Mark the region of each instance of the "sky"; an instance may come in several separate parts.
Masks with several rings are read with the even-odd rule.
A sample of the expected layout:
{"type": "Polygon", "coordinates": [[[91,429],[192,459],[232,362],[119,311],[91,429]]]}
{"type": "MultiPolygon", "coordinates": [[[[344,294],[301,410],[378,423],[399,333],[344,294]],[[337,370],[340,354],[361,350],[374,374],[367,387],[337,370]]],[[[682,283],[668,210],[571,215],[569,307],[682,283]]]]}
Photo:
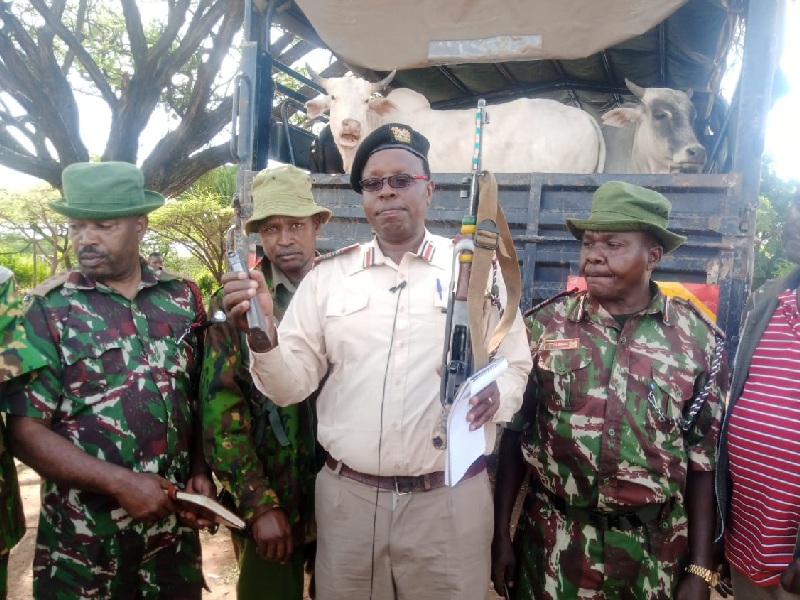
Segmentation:
{"type": "MultiPolygon", "coordinates": [[[[800,180],[800,38],[797,34],[800,29],[800,0],[787,0],[784,45],[780,64],[789,86],[788,94],[776,101],[768,116],[765,143],[765,154],[771,156],[777,175],[782,178],[800,180]]],[[[106,140],[110,119],[106,105],[100,100],[86,96],[79,96],[78,101],[81,113],[81,135],[91,154],[101,155],[106,140]]],[[[28,187],[41,182],[0,166],[0,189],[16,189],[28,187]]],[[[147,129],[158,132],[169,126],[167,119],[155,112],[147,129]]],[[[140,154],[146,156],[147,133],[146,129],[140,154]]]]}
{"type": "Polygon", "coordinates": [[[776,101],[768,117],[764,152],[772,157],[777,175],[784,179],[800,179],[800,35],[800,0],[790,0],[787,4],[783,51],[780,66],[791,88],[787,95],[776,101]]]}

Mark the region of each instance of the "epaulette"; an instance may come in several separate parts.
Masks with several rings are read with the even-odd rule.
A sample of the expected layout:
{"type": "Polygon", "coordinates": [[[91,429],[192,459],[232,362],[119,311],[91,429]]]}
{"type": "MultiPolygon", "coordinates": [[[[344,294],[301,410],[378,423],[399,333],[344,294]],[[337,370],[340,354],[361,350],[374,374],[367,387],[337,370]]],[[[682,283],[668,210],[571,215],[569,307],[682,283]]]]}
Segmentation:
{"type": "Polygon", "coordinates": [[[1,265],[0,266],[0,284],[4,284],[12,277],[13,273],[11,270],[1,265]]]}
{"type": "Polygon", "coordinates": [[[322,262],[331,258],[345,254],[354,250],[361,247],[361,245],[357,243],[317,256],[314,260],[314,266],[315,266],[322,262]]]}
{"type": "Polygon", "coordinates": [[[714,332],[715,336],[721,337],[724,341],[726,339],[726,335],[724,331],[705,314],[700,309],[694,302],[689,299],[677,296],[669,297],[670,301],[677,302],[689,308],[714,332]]]}
{"type": "Polygon", "coordinates": [[[526,317],[548,305],[554,302],[560,298],[578,293],[580,290],[578,287],[567,290],[558,293],[533,306],[523,313],[523,317],[526,317]]]}
{"type": "Polygon", "coordinates": [[[46,295],[51,291],[63,285],[69,278],[71,271],[63,271],[47,279],[32,289],[29,294],[31,296],[37,296],[42,297],[46,295]]]}

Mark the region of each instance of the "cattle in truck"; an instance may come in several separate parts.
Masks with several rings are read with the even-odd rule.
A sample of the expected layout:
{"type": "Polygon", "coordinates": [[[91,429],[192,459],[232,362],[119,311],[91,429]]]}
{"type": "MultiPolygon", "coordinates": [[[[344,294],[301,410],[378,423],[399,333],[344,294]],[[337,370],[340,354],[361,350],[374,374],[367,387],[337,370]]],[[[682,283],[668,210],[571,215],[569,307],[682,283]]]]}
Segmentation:
{"type": "Polygon", "coordinates": [[[607,152],[605,173],[701,173],[706,161],[706,150],[697,139],[694,129],[696,110],[691,100],[691,91],[685,92],[668,88],[643,88],[626,79],[626,85],[641,103],[615,108],[602,115],[603,129],[607,152]]]}
{"type": "MultiPolygon", "coordinates": [[[[349,172],[355,152],[362,139],[383,122],[398,122],[407,124],[424,134],[432,144],[429,154],[430,167],[433,172],[460,172],[470,169],[473,151],[475,109],[433,110],[423,95],[407,88],[395,89],[384,98],[373,97],[374,92],[388,84],[393,74],[377,84],[372,84],[356,77],[321,78],[309,69],[309,74],[328,92],[305,103],[308,115],[313,118],[327,110],[330,114],[329,122],[334,139],[343,159],[344,172],[349,172]]],[[[586,173],[602,172],[605,159],[605,147],[598,123],[584,111],[552,100],[523,98],[487,107],[490,121],[484,132],[483,167],[494,172],[563,172],[586,173]]]]}

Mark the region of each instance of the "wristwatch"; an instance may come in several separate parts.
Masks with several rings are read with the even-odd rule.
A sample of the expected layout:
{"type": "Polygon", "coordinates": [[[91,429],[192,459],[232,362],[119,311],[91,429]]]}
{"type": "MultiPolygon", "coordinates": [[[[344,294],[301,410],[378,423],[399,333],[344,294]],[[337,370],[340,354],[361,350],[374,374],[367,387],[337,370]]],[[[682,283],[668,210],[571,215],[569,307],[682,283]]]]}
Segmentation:
{"type": "Polygon", "coordinates": [[[689,564],[686,568],[686,572],[698,576],[704,580],[710,588],[715,588],[719,580],[719,575],[716,571],[712,571],[711,569],[694,564],[689,564]]]}

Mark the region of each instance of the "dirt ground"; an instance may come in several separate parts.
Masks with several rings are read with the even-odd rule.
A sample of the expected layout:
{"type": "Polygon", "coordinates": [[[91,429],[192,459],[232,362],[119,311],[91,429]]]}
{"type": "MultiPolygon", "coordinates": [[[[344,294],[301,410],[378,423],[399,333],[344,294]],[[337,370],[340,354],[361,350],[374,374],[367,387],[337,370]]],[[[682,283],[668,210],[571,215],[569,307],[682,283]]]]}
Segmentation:
{"type": "MultiPolygon", "coordinates": [[[[32,596],[32,562],[39,507],[39,477],[33,470],[18,462],[18,472],[26,520],[27,532],[22,541],[12,550],[9,561],[8,584],[8,600],[30,600],[32,596]]],[[[238,569],[228,533],[222,527],[216,535],[211,535],[205,531],[201,533],[203,553],[203,569],[207,584],[210,590],[203,593],[204,600],[234,600],[236,596],[236,583],[238,575],[238,569]]],[[[487,595],[487,600],[500,600],[499,596],[490,591],[487,595]]],[[[716,593],[712,593],[712,600],[721,600],[716,593]]]]}

